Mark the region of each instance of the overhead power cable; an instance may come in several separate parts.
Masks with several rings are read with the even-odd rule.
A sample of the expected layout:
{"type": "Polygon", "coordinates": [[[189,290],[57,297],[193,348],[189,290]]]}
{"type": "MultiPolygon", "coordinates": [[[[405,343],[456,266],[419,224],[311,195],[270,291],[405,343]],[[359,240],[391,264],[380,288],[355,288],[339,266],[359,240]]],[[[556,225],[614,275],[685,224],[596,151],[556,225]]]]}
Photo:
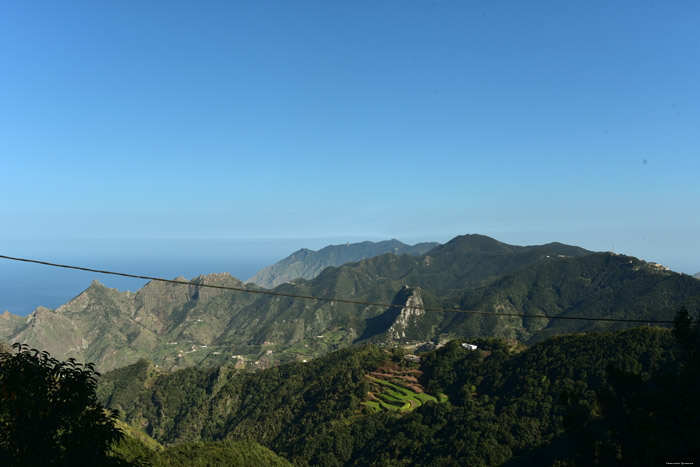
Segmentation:
{"type": "Polygon", "coordinates": [[[1,259],[31,263],[55,267],[92,272],[102,274],[113,275],[175,284],[235,291],[246,293],[320,301],[344,303],[358,305],[373,306],[385,308],[408,308],[420,310],[481,315],[490,315],[506,317],[534,318],[591,321],[661,324],[673,324],[673,320],[648,320],[617,318],[604,318],[561,316],[541,314],[527,314],[483,311],[479,310],[467,310],[420,306],[412,306],[336,298],[320,297],[263,290],[239,287],[200,283],[184,280],[166,279],[155,277],[102,270],[76,266],[52,263],[43,261],[0,255],[1,259]]]}

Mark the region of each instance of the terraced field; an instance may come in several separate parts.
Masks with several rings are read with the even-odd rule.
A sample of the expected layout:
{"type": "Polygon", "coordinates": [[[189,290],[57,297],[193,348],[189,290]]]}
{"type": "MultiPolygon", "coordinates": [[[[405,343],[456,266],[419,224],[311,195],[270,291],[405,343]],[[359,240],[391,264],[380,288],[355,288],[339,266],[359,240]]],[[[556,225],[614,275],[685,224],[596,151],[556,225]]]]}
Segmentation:
{"type": "MultiPolygon", "coordinates": [[[[395,364],[387,364],[377,371],[365,376],[370,383],[371,388],[367,395],[367,399],[362,403],[369,412],[390,411],[410,411],[430,401],[438,403],[438,397],[427,394],[419,383],[418,378],[421,374],[420,370],[400,368],[395,364]]],[[[439,401],[443,402],[447,400],[446,396],[440,394],[439,401]]]]}

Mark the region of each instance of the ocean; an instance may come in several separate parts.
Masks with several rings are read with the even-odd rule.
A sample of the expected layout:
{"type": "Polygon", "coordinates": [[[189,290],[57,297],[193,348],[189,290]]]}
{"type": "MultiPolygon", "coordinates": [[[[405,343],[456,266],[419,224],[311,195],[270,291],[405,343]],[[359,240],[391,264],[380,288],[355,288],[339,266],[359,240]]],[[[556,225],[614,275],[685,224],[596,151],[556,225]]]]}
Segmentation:
{"type": "MultiPolygon", "coordinates": [[[[227,272],[242,280],[252,277],[257,271],[278,261],[302,247],[316,249],[326,246],[336,239],[276,239],[272,240],[112,240],[12,241],[0,240],[0,254],[76,266],[170,279],[180,276],[190,279],[203,274],[227,272]]],[[[24,317],[40,306],[54,309],[65,303],[86,289],[94,279],[114,289],[136,291],[148,281],[0,259],[0,313],[6,310],[24,317]]]]}

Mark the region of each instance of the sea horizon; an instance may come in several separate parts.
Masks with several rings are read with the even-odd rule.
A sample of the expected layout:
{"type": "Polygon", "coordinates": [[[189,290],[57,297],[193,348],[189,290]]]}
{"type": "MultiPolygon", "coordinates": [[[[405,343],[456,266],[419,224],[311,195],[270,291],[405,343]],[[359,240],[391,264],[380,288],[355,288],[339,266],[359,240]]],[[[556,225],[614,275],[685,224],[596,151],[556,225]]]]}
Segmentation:
{"type": "MultiPolygon", "coordinates": [[[[301,248],[317,250],[329,245],[368,240],[354,237],[342,238],[322,238],[226,239],[74,239],[58,240],[49,244],[35,240],[3,240],[1,254],[15,257],[102,270],[169,279],[180,277],[190,279],[214,273],[229,273],[243,281],[253,277],[260,269],[272,265],[301,248]]],[[[131,278],[2,259],[0,263],[0,313],[7,311],[24,317],[40,306],[52,309],[58,308],[82,292],[96,279],[109,288],[135,292],[146,284],[147,280],[131,278]]],[[[373,242],[383,239],[368,238],[373,242]]]]}

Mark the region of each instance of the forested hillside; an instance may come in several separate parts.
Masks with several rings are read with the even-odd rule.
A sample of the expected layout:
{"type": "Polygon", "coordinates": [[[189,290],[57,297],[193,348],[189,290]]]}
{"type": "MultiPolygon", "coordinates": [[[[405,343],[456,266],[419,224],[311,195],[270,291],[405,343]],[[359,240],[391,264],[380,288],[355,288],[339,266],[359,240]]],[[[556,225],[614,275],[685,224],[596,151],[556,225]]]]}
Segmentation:
{"type": "MultiPolygon", "coordinates": [[[[569,258],[534,265],[502,278],[485,287],[458,293],[441,303],[448,308],[471,309],[539,315],[547,315],[590,318],[614,318],[634,320],[672,320],[679,307],[697,308],[700,304],[700,290],[697,283],[688,276],[666,271],[656,265],[625,256],[606,253],[597,253],[578,258],[569,258]]],[[[532,343],[554,335],[581,332],[622,329],[630,325],[617,322],[519,318],[473,317],[463,315],[449,315],[441,327],[444,331],[455,335],[512,337],[525,342],[532,343]]]]}
{"type": "MultiPolygon", "coordinates": [[[[253,442],[243,442],[227,440],[223,441],[185,443],[163,449],[162,447],[152,448],[142,441],[144,437],[133,437],[129,435],[113,447],[113,451],[125,460],[126,465],[155,467],[198,467],[221,466],[252,467],[290,467],[292,464],[268,449],[253,442]]],[[[149,444],[153,444],[152,439],[149,444]]]]}
{"type": "MultiPolygon", "coordinates": [[[[614,427],[630,414],[612,413],[605,397],[621,397],[619,391],[658,391],[668,378],[687,377],[688,362],[697,359],[698,327],[686,326],[691,337],[682,345],[676,345],[670,331],[658,328],[639,328],[612,333],[571,335],[549,338],[525,350],[513,341],[492,338],[473,340],[479,350],[466,350],[457,340],[423,355],[419,364],[406,360],[400,348],[390,352],[373,346],[351,347],[304,364],[288,364],[253,374],[229,368],[198,369],[192,368],[171,373],[161,372],[145,361],[107,374],[101,379],[100,396],[107,406],[122,410],[127,422],[142,429],[165,445],[189,442],[228,439],[256,441],[298,465],[427,465],[541,465],[558,460],[568,463],[582,462],[590,440],[594,439],[593,453],[601,461],[615,445],[627,450],[624,439],[603,436],[599,426],[614,427]],[[375,375],[392,365],[420,371],[416,389],[436,398],[412,410],[374,411],[363,402],[369,400],[375,375]],[[620,376],[637,382],[634,388],[619,385],[620,376]]],[[[681,448],[669,440],[670,445],[645,448],[660,456],[681,448]]],[[[675,390],[677,404],[692,396],[688,387],[675,390]]],[[[661,406],[654,417],[663,425],[669,412],[661,406]]],[[[696,401],[688,410],[698,410],[696,401]]]]}

